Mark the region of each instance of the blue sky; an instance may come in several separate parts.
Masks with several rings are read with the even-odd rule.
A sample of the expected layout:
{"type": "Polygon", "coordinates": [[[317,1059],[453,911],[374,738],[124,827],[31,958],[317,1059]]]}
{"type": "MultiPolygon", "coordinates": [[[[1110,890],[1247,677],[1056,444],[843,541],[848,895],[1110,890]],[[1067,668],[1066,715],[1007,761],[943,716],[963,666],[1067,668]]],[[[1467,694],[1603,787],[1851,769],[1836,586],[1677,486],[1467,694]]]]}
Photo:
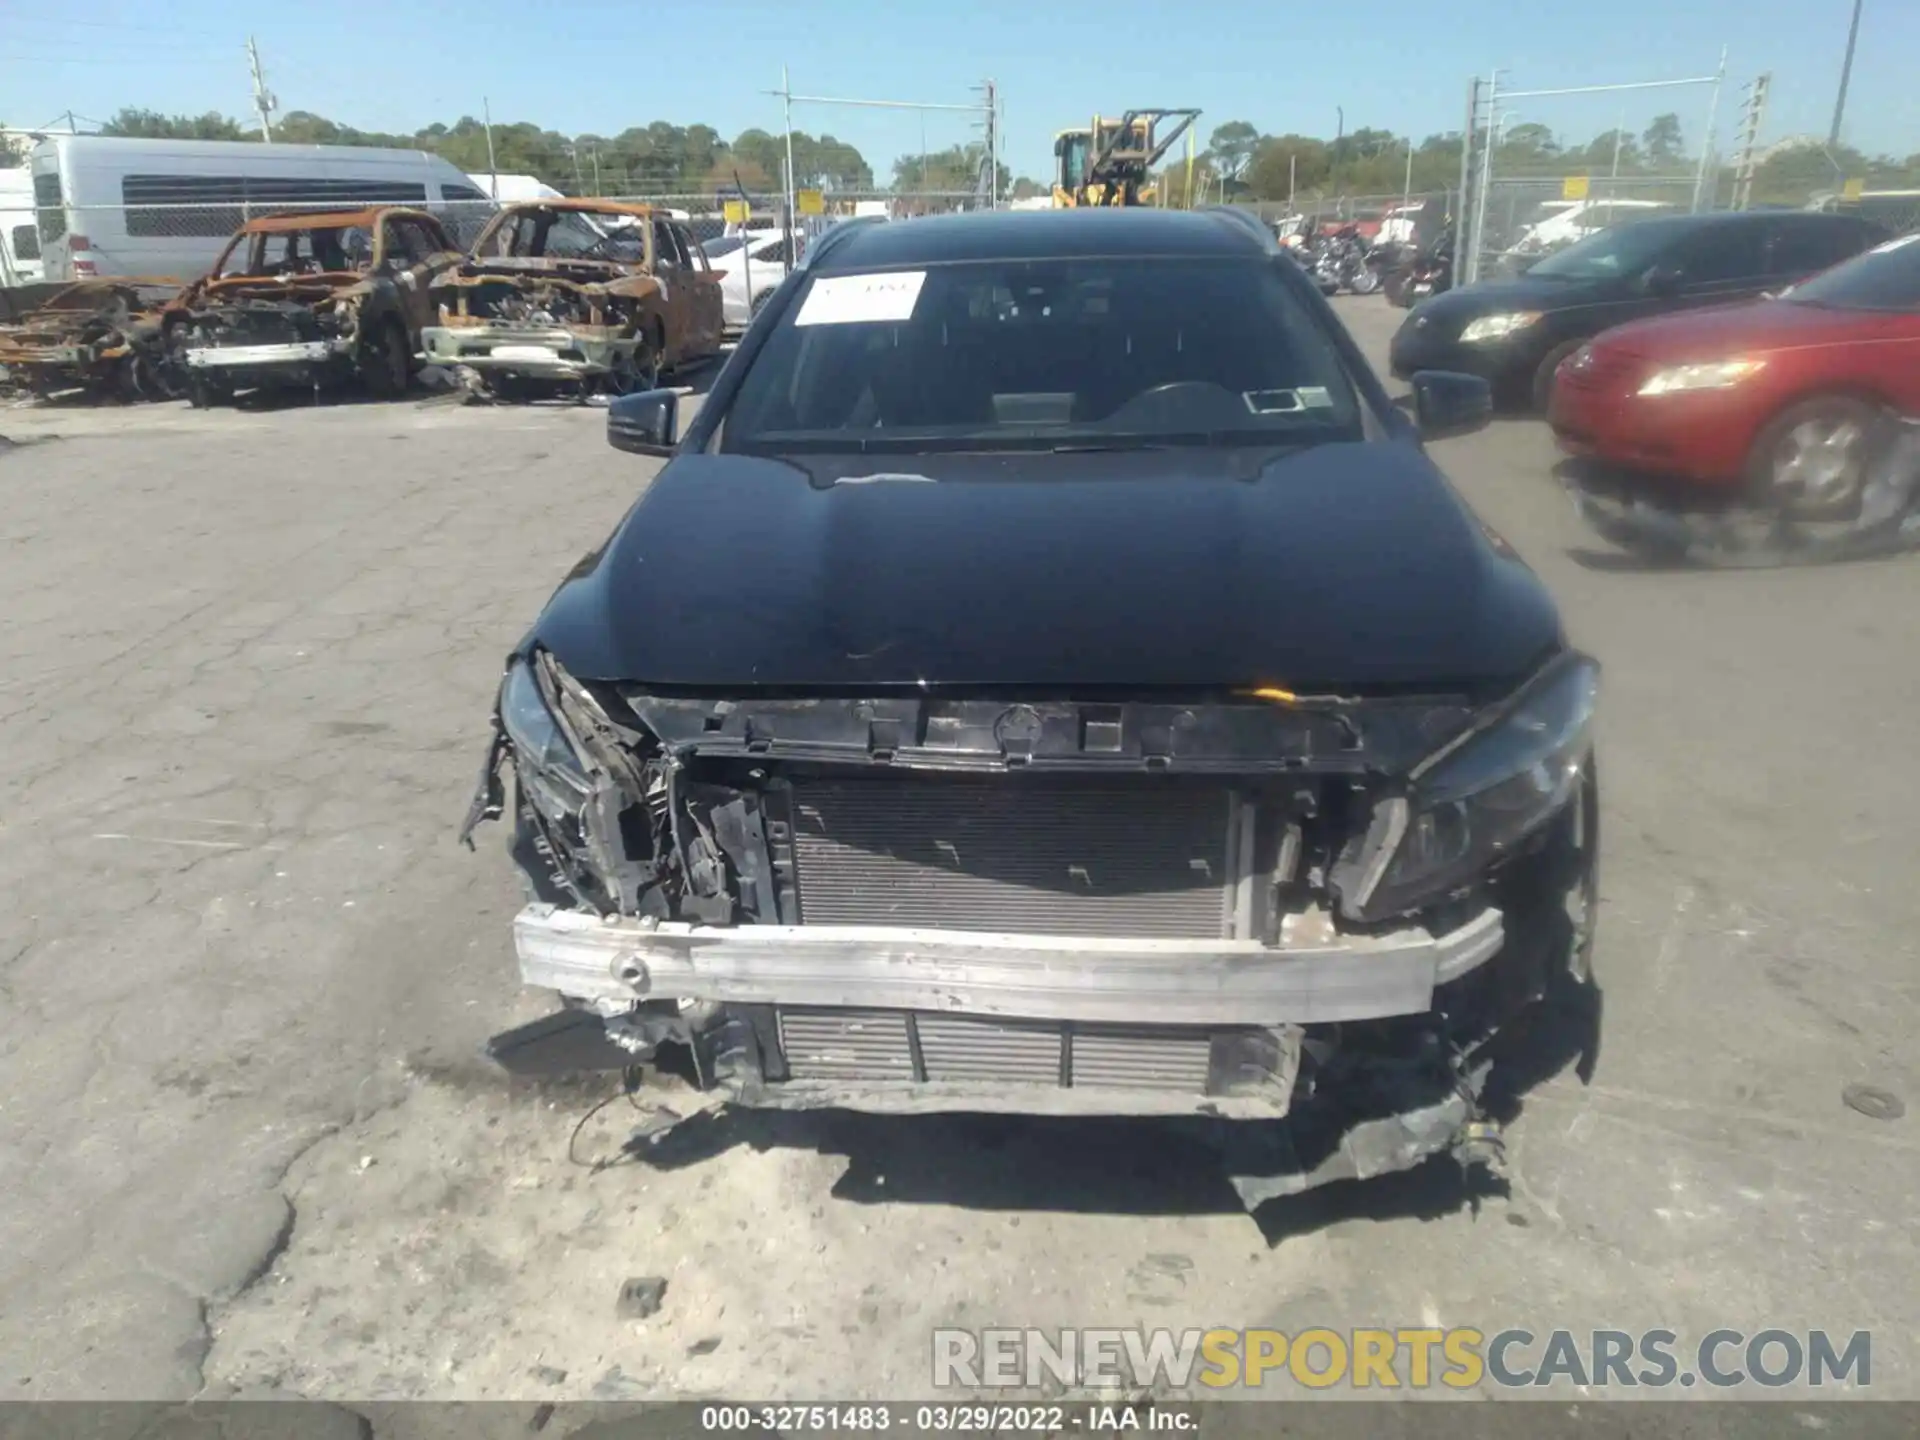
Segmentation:
{"type": "MultiPolygon", "coordinates": [[[[606,0],[559,0],[542,10],[522,0],[342,0],[249,7],[271,85],[285,109],[308,109],[363,128],[401,131],[479,111],[486,96],[496,120],[530,119],[567,133],[607,132],[656,119],[710,123],[727,136],[752,125],[778,130],[780,65],[789,65],[796,93],[962,104],[988,75],[1004,95],[1008,162],[1018,172],[1045,175],[1054,130],[1133,105],[1200,106],[1203,128],[1243,118],[1265,131],[1332,135],[1342,106],[1348,130],[1367,125],[1416,136],[1460,126],[1468,78],[1500,66],[1513,88],[1534,89],[1711,74],[1726,46],[1729,82],[1717,126],[1724,147],[1744,83],[1761,70],[1774,74],[1768,138],[1828,129],[1851,0],[1560,0],[1520,7],[1488,0],[1388,0],[1321,6],[1261,0],[1206,0],[1179,6],[1124,0],[1046,5],[1029,0],[814,0],[710,0],[682,5],[606,0]]],[[[170,111],[248,113],[245,26],[220,0],[169,0],[165,6],[96,0],[70,20],[56,7],[13,4],[0,28],[0,121],[17,126],[45,123],[66,110],[101,118],[125,103],[170,111]]],[[[1920,152],[1920,0],[1866,0],[1844,138],[1870,151],[1920,152]]],[[[1704,129],[1709,93],[1702,88],[1519,102],[1516,113],[1581,142],[1621,121],[1637,130],[1662,108],[1679,112],[1690,144],[1704,129]]],[[[799,106],[795,125],[856,143],[880,172],[921,145],[922,118],[902,112],[799,106]]],[[[969,117],[935,112],[924,117],[926,144],[936,149],[969,137],[969,117]]]]}

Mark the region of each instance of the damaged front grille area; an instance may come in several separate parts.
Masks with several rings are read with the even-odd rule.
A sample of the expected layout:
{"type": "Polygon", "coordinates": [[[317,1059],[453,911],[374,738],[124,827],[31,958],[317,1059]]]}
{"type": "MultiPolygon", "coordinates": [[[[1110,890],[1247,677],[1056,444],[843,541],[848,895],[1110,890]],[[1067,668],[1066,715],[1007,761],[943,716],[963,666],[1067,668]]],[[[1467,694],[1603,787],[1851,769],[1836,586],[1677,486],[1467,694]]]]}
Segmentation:
{"type": "MultiPolygon", "coordinates": [[[[912,1012],[841,1009],[783,1009],[778,1012],[778,1037],[787,1074],[796,1081],[914,1081],[931,1084],[989,1082],[1069,1088],[1137,1090],[1194,1095],[1208,1094],[1214,1074],[1215,1034],[1202,1028],[1079,1025],[912,1012]]],[[[1226,1043],[1244,1046],[1248,1037],[1236,1034],[1223,1037],[1226,1043]]]]}
{"type": "Polygon", "coordinates": [[[519,716],[544,731],[502,738],[519,765],[519,854],[537,859],[539,896],[604,914],[713,925],[870,926],[1000,934],[1178,940],[1241,938],[1277,944],[1292,917],[1327,906],[1332,875],[1368,831],[1383,782],[1459,731],[1471,712],[1458,702],[1408,702],[1324,713],[1232,699],[1209,703],[1042,704],[960,700],[677,701],[581,685],[541,655],[509,672],[508,730],[519,716]]]}
{"type": "MultiPolygon", "coordinates": [[[[659,1043],[689,1047],[701,1085],[756,1105],[1274,1116],[1289,1113],[1303,1045],[1400,1017],[1420,1019],[1434,1043],[1420,1063],[1443,1073],[1456,1057],[1447,1033],[1484,1034],[1488,1016],[1537,994],[1554,946],[1567,822],[1411,907],[1361,920],[1343,906],[1344,878],[1368,872],[1383,818],[1404,820],[1403,776],[1436,750],[1477,737],[1488,716],[1451,700],[1341,702],[1325,711],[1239,699],[1078,703],[943,698],[677,701],[577,681],[540,651],[510,667],[499,705],[500,729],[471,819],[505,812],[504,760],[516,762],[515,851],[537,894],[514,924],[522,977],[602,1016],[628,1054],[649,1058],[659,1043]],[[1513,906],[1526,911],[1523,943],[1509,947],[1513,906]]],[[[1439,829],[1420,841],[1445,862],[1450,835],[1439,829]]]]}
{"type": "Polygon", "coordinates": [[[1197,938],[1227,934],[1232,923],[1232,848],[1239,800],[1222,785],[1175,785],[1156,778],[1131,783],[1081,783],[967,776],[884,776],[850,780],[796,779],[790,799],[801,923],[890,925],[1048,934],[1197,938]]]}

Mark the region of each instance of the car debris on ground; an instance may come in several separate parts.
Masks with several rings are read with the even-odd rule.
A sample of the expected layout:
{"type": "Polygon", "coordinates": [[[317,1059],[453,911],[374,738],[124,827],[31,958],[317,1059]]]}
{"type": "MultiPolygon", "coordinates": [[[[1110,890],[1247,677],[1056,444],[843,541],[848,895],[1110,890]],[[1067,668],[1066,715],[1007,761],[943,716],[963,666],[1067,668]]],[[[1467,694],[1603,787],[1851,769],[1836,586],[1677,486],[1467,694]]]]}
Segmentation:
{"type": "Polygon", "coordinates": [[[416,366],[420,330],[430,314],[428,294],[433,277],[458,263],[459,250],[436,218],[422,211],[396,206],[348,211],[289,213],[257,219],[240,228],[209,275],[182,293],[167,324],[171,353],[183,376],[191,403],[202,408],[227,401],[243,390],[295,386],[333,388],[356,378],[374,397],[394,397],[406,392],[416,366]]]}
{"type": "Polygon", "coordinates": [[[710,357],[720,349],[723,318],[720,279],[682,222],[646,205],[581,198],[509,204],[493,217],[463,264],[438,276],[433,287],[434,321],[421,336],[426,362],[455,369],[475,399],[523,399],[559,395],[621,394],[653,388],[665,371],[710,357]]]}
{"type": "Polygon", "coordinates": [[[178,392],[162,333],[169,308],[182,289],[178,279],[141,277],[83,280],[65,287],[17,321],[0,327],[0,363],[12,386],[42,399],[67,391],[82,391],[88,398],[130,401],[171,397],[178,392]]]}

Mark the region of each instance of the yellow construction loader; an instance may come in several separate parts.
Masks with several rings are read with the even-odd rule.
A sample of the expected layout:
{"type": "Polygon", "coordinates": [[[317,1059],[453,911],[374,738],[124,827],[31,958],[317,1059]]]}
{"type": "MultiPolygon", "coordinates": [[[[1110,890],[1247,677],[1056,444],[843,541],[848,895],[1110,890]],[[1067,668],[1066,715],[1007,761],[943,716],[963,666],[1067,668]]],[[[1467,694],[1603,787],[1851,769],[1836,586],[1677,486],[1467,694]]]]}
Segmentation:
{"type": "Polygon", "coordinates": [[[1056,135],[1053,198],[1055,208],[1148,205],[1157,199],[1150,177],[1154,166],[1197,121],[1199,109],[1139,109],[1127,111],[1117,120],[1094,117],[1088,127],[1064,130],[1056,135]]]}

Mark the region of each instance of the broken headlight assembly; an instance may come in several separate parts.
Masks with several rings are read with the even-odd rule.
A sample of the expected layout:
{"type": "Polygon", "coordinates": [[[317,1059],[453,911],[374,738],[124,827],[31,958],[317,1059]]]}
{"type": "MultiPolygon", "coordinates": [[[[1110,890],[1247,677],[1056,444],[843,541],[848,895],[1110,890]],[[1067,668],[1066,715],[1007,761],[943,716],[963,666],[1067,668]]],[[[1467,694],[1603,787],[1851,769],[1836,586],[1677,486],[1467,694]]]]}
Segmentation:
{"type": "Polygon", "coordinates": [[[528,660],[516,659],[510,666],[503,681],[498,703],[501,723],[512,743],[517,777],[524,792],[545,815],[555,820],[578,814],[591,791],[591,783],[575,749],[543,693],[539,677],[528,660]]]}
{"type": "Polygon", "coordinates": [[[1588,763],[1599,676],[1599,665],[1584,656],[1570,655],[1542,673],[1484,723],[1422,762],[1411,774],[1406,792],[1378,803],[1367,832],[1334,869],[1343,911],[1350,918],[1363,921],[1384,919],[1427,905],[1470,883],[1559,812],[1570,801],[1588,763]]]}

